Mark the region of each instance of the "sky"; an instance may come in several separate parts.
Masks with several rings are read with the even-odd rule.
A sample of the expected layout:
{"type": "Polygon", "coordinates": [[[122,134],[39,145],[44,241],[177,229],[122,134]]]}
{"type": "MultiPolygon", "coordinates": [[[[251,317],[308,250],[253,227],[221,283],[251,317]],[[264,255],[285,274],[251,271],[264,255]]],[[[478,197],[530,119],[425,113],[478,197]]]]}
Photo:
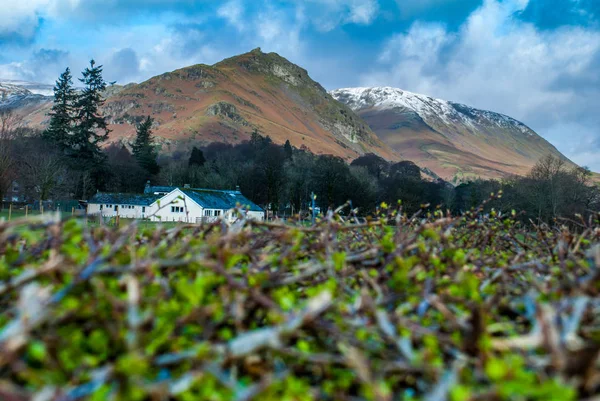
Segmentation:
{"type": "Polygon", "coordinates": [[[164,72],[199,63],[211,64],[258,47],[267,52],[274,51],[307,69],[311,77],[328,89],[361,86],[391,86],[506,114],[527,124],[575,162],[600,173],[600,0],[222,0],[0,0],[0,79],[17,79],[51,84],[68,65],[74,72],[82,70],[91,57],[104,66],[105,79],[120,83],[139,82],[164,72]]]}

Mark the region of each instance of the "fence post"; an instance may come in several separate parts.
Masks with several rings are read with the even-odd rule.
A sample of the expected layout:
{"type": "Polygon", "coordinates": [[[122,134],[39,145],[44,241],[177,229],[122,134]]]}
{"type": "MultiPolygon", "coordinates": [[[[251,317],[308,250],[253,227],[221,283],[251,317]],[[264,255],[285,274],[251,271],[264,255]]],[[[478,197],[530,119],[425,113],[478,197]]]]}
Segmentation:
{"type": "Polygon", "coordinates": [[[29,216],[28,215],[28,205],[25,205],[25,217],[29,216]]]}
{"type": "Polygon", "coordinates": [[[313,191],[312,193],[311,191],[311,197],[312,215],[312,223],[313,227],[315,225],[316,217],[316,196],[313,191]]]}
{"type": "Polygon", "coordinates": [[[12,203],[10,203],[9,206],[9,208],[8,221],[11,221],[12,211],[12,203]]]}
{"type": "Polygon", "coordinates": [[[72,207],[72,212],[71,216],[74,216],[75,207],[72,207]]]}

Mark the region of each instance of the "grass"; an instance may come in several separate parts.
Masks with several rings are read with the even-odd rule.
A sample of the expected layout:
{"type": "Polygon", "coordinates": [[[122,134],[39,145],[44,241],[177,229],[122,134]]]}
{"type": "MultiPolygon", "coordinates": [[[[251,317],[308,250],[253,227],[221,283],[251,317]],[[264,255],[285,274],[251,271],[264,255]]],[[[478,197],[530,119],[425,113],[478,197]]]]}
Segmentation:
{"type": "MultiPolygon", "coordinates": [[[[0,219],[5,218],[3,219],[8,219],[10,214],[11,219],[19,218],[21,217],[25,217],[26,214],[24,209],[14,209],[9,213],[9,209],[4,209],[0,210],[0,219]]],[[[27,215],[38,215],[40,214],[39,210],[31,211],[33,210],[28,210],[27,215]]]]}

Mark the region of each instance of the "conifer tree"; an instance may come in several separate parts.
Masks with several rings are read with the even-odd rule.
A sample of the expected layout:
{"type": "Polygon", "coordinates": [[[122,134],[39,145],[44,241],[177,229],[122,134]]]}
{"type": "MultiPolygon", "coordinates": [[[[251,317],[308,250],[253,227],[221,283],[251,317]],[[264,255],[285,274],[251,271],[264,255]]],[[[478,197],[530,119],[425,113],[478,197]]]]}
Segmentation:
{"type": "Polygon", "coordinates": [[[50,141],[55,143],[61,147],[67,146],[68,140],[73,128],[74,116],[75,112],[74,107],[74,103],[76,99],[76,93],[73,87],[71,73],[68,67],[59,77],[54,88],[54,99],[52,109],[49,114],[50,118],[50,122],[48,127],[44,132],[44,137],[50,141]]]}
{"type": "Polygon", "coordinates": [[[105,103],[101,93],[106,89],[107,85],[102,76],[102,66],[96,66],[95,61],[91,59],[90,66],[83,71],[80,81],[85,85],[75,104],[77,110],[76,125],[73,133],[70,137],[69,146],[74,153],[74,156],[80,160],[84,169],[91,168],[103,163],[104,157],[100,147],[101,143],[107,140],[109,132],[108,124],[105,118],[100,112],[100,107],[105,103]]]}
{"type": "Polygon", "coordinates": [[[293,154],[293,150],[290,142],[288,138],[285,143],[283,149],[287,159],[291,159],[293,154]]]}
{"type": "Polygon", "coordinates": [[[132,148],[134,156],[140,166],[150,174],[154,175],[158,173],[160,169],[156,160],[158,155],[154,146],[154,142],[151,131],[153,120],[149,115],[145,121],[138,125],[136,132],[136,138],[132,148]]]}
{"type": "Polygon", "coordinates": [[[202,166],[205,164],[206,160],[202,151],[202,150],[196,147],[193,147],[188,163],[189,166],[202,166]]]}

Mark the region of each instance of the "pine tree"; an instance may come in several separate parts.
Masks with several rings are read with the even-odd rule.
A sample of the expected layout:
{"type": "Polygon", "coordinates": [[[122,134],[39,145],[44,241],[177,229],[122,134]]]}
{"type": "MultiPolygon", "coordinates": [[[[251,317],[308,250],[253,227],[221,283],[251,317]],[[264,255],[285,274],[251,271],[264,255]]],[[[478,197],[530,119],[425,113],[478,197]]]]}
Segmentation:
{"type": "Polygon", "coordinates": [[[67,146],[68,140],[73,128],[74,116],[74,103],[76,99],[76,93],[73,87],[71,73],[68,67],[59,77],[54,88],[54,101],[51,112],[49,113],[50,119],[49,127],[44,132],[44,137],[50,141],[55,143],[61,147],[67,146]]]}
{"type": "Polygon", "coordinates": [[[189,166],[202,166],[205,164],[206,160],[202,151],[202,150],[196,147],[193,147],[188,163],[189,166]]]}
{"type": "Polygon", "coordinates": [[[287,159],[291,159],[293,154],[293,150],[290,142],[288,138],[285,143],[283,149],[287,159]]]}
{"type": "Polygon", "coordinates": [[[150,174],[154,175],[158,173],[160,169],[156,160],[158,155],[154,145],[154,143],[151,131],[153,120],[149,115],[146,120],[139,125],[136,130],[136,138],[132,148],[134,156],[140,166],[150,174]]]}
{"type": "Polygon", "coordinates": [[[107,85],[102,76],[102,66],[96,66],[94,60],[90,60],[90,66],[83,71],[81,81],[84,85],[82,92],[78,97],[75,106],[77,110],[76,125],[73,133],[70,137],[69,146],[74,153],[75,157],[80,160],[84,169],[92,168],[103,163],[105,158],[100,147],[101,143],[107,140],[110,131],[105,117],[100,114],[100,107],[105,103],[101,93],[106,89],[107,85]]]}

